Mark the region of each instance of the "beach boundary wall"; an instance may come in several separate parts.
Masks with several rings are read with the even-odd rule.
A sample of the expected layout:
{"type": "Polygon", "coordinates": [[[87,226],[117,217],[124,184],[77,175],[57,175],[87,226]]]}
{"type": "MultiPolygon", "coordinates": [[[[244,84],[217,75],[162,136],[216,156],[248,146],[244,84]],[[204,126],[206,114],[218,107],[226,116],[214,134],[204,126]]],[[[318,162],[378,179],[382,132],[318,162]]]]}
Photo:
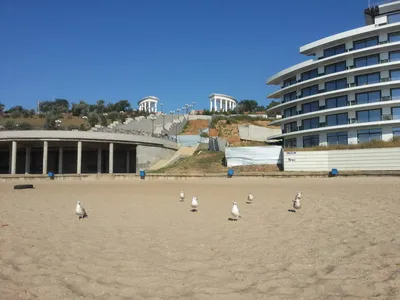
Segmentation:
{"type": "Polygon", "coordinates": [[[358,149],[348,150],[338,150],[316,151],[284,151],[284,155],[283,166],[285,171],[324,171],[328,172],[335,168],[341,171],[387,171],[400,170],[400,148],[395,147],[391,148],[358,149]]]}
{"type": "Polygon", "coordinates": [[[229,147],[225,148],[225,156],[227,164],[227,167],[241,166],[250,165],[281,165],[283,161],[283,152],[281,146],[261,146],[257,147],[229,147]]]}
{"type": "Polygon", "coordinates": [[[246,125],[240,125],[238,126],[239,134],[241,140],[256,141],[265,142],[269,136],[277,135],[281,133],[281,129],[279,128],[268,128],[260,126],[257,126],[249,124],[244,124],[246,125]]]}

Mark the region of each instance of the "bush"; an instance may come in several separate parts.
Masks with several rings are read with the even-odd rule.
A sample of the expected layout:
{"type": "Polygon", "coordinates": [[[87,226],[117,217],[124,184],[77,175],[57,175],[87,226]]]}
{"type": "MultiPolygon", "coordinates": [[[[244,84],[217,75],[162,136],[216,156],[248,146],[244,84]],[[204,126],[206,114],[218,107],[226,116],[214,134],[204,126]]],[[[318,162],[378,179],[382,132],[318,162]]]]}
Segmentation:
{"type": "Polygon", "coordinates": [[[106,127],[108,124],[107,118],[103,115],[101,115],[100,118],[100,122],[101,126],[106,127]]]}
{"type": "Polygon", "coordinates": [[[18,129],[19,130],[32,130],[33,128],[33,127],[30,123],[26,122],[21,122],[20,124],[19,122],[18,129]]]}
{"type": "Polygon", "coordinates": [[[81,131],[86,131],[87,129],[85,125],[84,124],[80,124],[79,129],[81,131]]]}
{"type": "Polygon", "coordinates": [[[18,118],[20,118],[22,116],[20,111],[14,111],[10,114],[11,118],[15,119],[18,118]]]}
{"type": "Polygon", "coordinates": [[[75,125],[68,125],[67,130],[71,131],[72,130],[79,130],[79,126],[75,125]]]}
{"type": "Polygon", "coordinates": [[[119,113],[115,111],[111,111],[113,112],[108,113],[108,117],[112,122],[117,120],[119,116],[119,113]]]}
{"type": "Polygon", "coordinates": [[[88,118],[89,119],[87,119],[90,126],[93,127],[97,124],[99,123],[99,116],[95,113],[89,113],[88,118]]]}
{"type": "Polygon", "coordinates": [[[5,130],[15,130],[16,128],[16,123],[15,125],[14,121],[8,120],[9,121],[5,122],[3,126],[5,130]]]}

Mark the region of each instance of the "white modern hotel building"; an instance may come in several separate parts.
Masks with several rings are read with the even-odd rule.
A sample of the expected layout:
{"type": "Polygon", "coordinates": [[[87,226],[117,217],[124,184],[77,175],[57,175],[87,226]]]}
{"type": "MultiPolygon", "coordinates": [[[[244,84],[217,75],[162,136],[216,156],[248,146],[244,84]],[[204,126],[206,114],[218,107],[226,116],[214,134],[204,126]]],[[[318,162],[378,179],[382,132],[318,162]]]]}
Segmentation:
{"type": "Polygon", "coordinates": [[[314,58],[281,71],[267,80],[267,84],[280,85],[280,89],[267,97],[281,100],[279,104],[269,110],[277,110],[282,114],[282,118],[271,123],[271,125],[281,125],[282,134],[269,137],[269,139],[282,139],[285,147],[296,148],[344,144],[353,144],[376,140],[390,140],[396,136],[400,136],[400,1],[385,2],[364,10],[366,26],[341,33],[310,43],[300,48],[300,53],[314,58]]]}

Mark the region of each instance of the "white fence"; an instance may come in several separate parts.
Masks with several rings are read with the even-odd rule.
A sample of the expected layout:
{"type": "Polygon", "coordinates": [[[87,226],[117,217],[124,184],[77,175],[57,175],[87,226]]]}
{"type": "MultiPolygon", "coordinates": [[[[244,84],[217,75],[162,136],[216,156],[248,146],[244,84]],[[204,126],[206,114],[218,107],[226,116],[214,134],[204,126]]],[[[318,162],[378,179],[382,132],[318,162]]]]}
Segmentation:
{"type": "Polygon", "coordinates": [[[229,167],[247,165],[265,165],[269,164],[273,165],[277,165],[282,163],[282,146],[266,146],[264,147],[225,147],[225,157],[227,162],[227,166],[229,167]]]}
{"type": "Polygon", "coordinates": [[[378,170],[400,170],[400,148],[376,148],[374,149],[335,150],[323,151],[304,151],[284,152],[284,171],[329,171],[334,168],[345,171],[378,170]]]}

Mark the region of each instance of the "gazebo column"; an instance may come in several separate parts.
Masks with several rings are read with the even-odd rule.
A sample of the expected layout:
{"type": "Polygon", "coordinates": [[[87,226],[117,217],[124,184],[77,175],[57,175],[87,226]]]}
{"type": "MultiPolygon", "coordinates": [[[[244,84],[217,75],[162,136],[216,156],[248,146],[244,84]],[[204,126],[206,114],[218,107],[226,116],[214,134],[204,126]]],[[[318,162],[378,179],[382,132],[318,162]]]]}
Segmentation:
{"type": "Polygon", "coordinates": [[[78,141],[77,146],[77,174],[81,174],[82,154],[82,142],[80,141],[78,141]]]}
{"type": "Polygon", "coordinates": [[[102,148],[98,148],[97,155],[97,173],[100,174],[102,173],[102,148]]]}
{"type": "Polygon", "coordinates": [[[58,160],[58,174],[63,174],[63,147],[59,147],[59,151],[58,155],[59,153],[58,160]]]}
{"type": "Polygon", "coordinates": [[[31,155],[31,149],[29,146],[27,149],[26,147],[25,156],[25,174],[30,174],[31,155]]]}

